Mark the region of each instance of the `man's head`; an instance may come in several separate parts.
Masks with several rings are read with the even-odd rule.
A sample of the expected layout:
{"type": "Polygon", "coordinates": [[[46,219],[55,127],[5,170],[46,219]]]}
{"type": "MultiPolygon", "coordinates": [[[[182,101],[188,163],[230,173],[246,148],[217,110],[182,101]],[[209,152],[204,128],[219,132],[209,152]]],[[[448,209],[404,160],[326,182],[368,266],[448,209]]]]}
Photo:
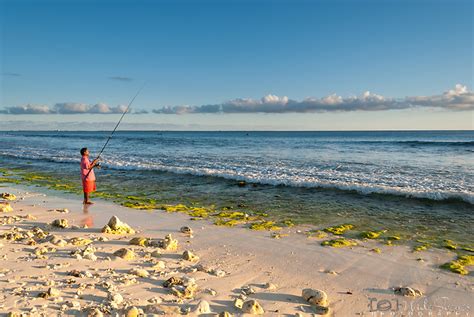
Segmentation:
{"type": "Polygon", "coordinates": [[[80,151],[81,155],[84,156],[89,156],[89,152],[87,148],[82,148],[80,151]]]}

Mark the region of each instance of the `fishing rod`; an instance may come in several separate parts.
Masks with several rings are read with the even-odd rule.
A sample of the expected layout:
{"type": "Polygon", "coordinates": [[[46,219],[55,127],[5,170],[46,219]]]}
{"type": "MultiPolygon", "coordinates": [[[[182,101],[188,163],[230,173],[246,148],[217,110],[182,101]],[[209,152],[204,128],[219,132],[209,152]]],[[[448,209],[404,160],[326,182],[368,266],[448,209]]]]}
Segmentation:
{"type": "MultiPolygon", "coordinates": [[[[98,160],[116,131],[122,120],[136,98],[140,93],[145,86],[147,84],[145,83],[137,92],[131,100],[125,110],[111,133],[105,143],[95,160],[98,160]]],[[[92,167],[86,175],[85,178],[86,180],[92,170],[92,167]]]]}

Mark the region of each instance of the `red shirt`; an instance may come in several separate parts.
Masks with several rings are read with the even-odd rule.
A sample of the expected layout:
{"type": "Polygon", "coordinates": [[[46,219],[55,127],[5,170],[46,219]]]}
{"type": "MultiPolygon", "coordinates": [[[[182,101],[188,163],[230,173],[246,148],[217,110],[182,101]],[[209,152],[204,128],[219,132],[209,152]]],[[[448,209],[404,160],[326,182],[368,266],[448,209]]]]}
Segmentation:
{"type": "Polygon", "coordinates": [[[91,162],[87,156],[82,156],[80,165],[81,167],[81,175],[82,181],[95,181],[96,178],[95,177],[94,170],[92,169],[90,170],[90,174],[89,171],[89,170],[91,166],[91,162]],[[88,174],[87,178],[86,180],[86,175],[89,173],[89,175],[88,174]]]}

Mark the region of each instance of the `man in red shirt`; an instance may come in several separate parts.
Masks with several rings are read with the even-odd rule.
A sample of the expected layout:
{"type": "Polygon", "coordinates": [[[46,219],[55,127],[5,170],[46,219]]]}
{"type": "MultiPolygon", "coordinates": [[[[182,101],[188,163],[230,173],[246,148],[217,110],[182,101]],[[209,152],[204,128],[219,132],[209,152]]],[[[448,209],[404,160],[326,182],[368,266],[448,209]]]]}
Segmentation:
{"type": "Polygon", "coordinates": [[[83,204],[94,204],[90,201],[89,196],[90,193],[96,191],[95,176],[93,168],[95,167],[99,167],[98,158],[91,162],[89,159],[89,152],[87,148],[81,148],[80,152],[82,156],[80,165],[81,167],[81,173],[82,183],[84,195],[84,199],[83,204]]]}

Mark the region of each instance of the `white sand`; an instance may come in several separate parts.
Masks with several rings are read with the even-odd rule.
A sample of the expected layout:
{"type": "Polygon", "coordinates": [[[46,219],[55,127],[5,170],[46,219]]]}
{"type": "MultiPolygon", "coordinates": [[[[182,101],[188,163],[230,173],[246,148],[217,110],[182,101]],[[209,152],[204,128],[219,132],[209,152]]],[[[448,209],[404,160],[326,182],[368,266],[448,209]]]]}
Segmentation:
{"type": "MultiPolygon", "coordinates": [[[[134,305],[147,311],[148,300],[161,297],[163,301],[159,308],[194,306],[201,298],[209,301],[213,312],[228,311],[239,316],[240,311],[231,305],[243,285],[252,285],[256,292],[248,297],[258,300],[265,310],[267,316],[292,316],[298,311],[309,317],[315,310],[301,298],[301,289],[312,288],[324,290],[329,296],[330,316],[432,316],[465,316],[473,316],[474,280],[472,275],[462,276],[439,269],[439,265],[454,258],[455,253],[445,250],[432,250],[414,253],[404,246],[385,246],[370,240],[350,249],[338,249],[320,246],[321,240],[308,238],[298,231],[306,228],[295,227],[281,231],[290,235],[279,239],[272,239],[269,231],[252,231],[247,229],[217,227],[205,221],[191,221],[187,215],[176,213],[170,214],[160,211],[142,211],[125,208],[112,203],[99,200],[84,213],[81,197],[59,196],[55,191],[45,195],[31,192],[31,188],[11,186],[0,188],[0,192],[12,192],[22,199],[12,202],[13,212],[0,214],[0,216],[31,214],[38,219],[0,226],[0,234],[14,226],[29,229],[34,225],[43,226],[55,219],[64,218],[74,225],[90,224],[88,229],[51,229],[50,232],[69,238],[74,237],[109,237],[109,241],[94,241],[98,261],[78,260],[70,256],[69,252],[78,248],[74,246],[57,247],[58,251],[48,254],[49,259],[35,259],[31,252],[36,247],[0,239],[0,266],[7,273],[0,277],[0,313],[16,312],[29,312],[33,307],[49,315],[58,314],[60,307],[67,301],[78,301],[82,307],[81,311],[68,308],[63,314],[86,314],[84,308],[102,302],[108,294],[98,283],[104,280],[114,281],[105,270],[112,268],[119,273],[126,273],[130,268],[141,267],[149,270],[152,264],[140,258],[128,262],[114,257],[112,253],[121,247],[129,247],[140,254],[157,249],[129,245],[128,241],[135,236],[161,238],[170,233],[179,240],[180,246],[177,252],[163,252],[162,259],[167,266],[162,275],[152,273],[152,278],[137,278],[138,283],[127,286],[117,285],[127,305],[134,305]],[[172,275],[180,276],[187,275],[195,278],[199,287],[194,300],[184,300],[181,304],[161,283],[172,275]],[[218,277],[204,272],[182,273],[183,268],[195,265],[180,258],[183,250],[191,250],[201,258],[199,263],[228,272],[225,277],[218,277]],[[113,214],[140,232],[134,235],[118,236],[101,234],[100,230],[113,214]],[[59,302],[49,299],[37,298],[37,294],[48,289],[44,282],[55,280],[62,298],[59,302]],[[424,296],[412,298],[395,295],[391,287],[408,286],[421,290],[424,296]],[[70,278],[66,273],[74,269],[98,273],[96,278],[73,278],[77,282],[69,286],[64,282],[70,278]],[[95,285],[94,289],[85,288],[81,297],[75,298],[78,282],[95,285]],[[189,238],[179,232],[180,227],[186,225],[193,228],[195,237],[189,238]],[[67,207],[71,213],[63,214],[46,210],[67,207]],[[260,286],[268,282],[278,285],[275,290],[266,290],[260,286]],[[45,266],[68,263],[67,267],[49,269],[45,266]],[[24,294],[14,295],[14,289],[24,287],[24,294]],[[207,288],[213,288],[218,294],[213,296],[207,292],[207,288]],[[380,254],[370,251],[374,246],[383,250],[380,254]]],[[[175,315],[170,310],[166,315],[175,315]]]]}

